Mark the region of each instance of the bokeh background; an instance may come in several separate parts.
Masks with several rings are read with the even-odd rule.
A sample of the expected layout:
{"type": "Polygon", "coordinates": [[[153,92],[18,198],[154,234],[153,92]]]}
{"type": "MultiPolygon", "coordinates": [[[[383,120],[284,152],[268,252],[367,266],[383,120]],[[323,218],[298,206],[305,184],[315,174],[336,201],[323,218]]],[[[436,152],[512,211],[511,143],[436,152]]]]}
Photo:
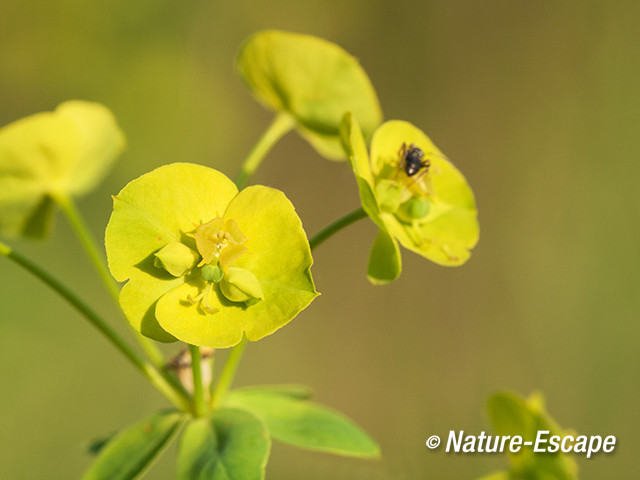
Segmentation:
{"type": "MultiPolygon", "coordinates": [[[[365,219],[318,248],[313,273],[322,296],[293,322],[274,335],[248,348],[236,384],[305,383],[316,389],[316,399],[350,415],[380,442],[385,457],[379,461],[343,459],[273,444],[268,479],[472,479],[507,465],[504,456],[450,455],[425,449],[426,437],[461,429],[476,433],[491,429],[485,413],[486,397],[496,390],[543,391],[550,412],[561,425],[589,435],[617,435],[616,453],[579,461],[581,479],[633,478],[637,465],[640,390],[640,222],[638,192],[640,149],[640,8],[636,2],[414,1],[215,1],[111,0],[107,2],[2,0],[0,4],[0,125],[75,98],[102,102],[113,110],[128,138],[128,149],[104,183],[79,204],[95,236],[102,239],[111,208],[111,197],[132,179],[160,165],[177,161],[201,162],[232,175],[272,117],[255,102],[234,70],[233,59],[242,40],[258,29],[275,28],[317,35],[338,43],[359,58],[377,90],[386,119],[406,119],[423,129],[465,174],[477,196],[482,239],[465,267],[441,268],[405,250],[403,276],[389,287],[373,287],[364,276],[375,227],[365,219]]],[[[8,479],[66,479],[79,477],[91,460],[85,449],[90,439],[119,430],[166,403],[79,315],[28,274],[0,258],[0,477],[8,479]]],[[[283,189],[296,206],[309,235],[358,206],[357,187],[346,164],[324,161],[298,136],[290,134],[279,143],[252,181],[283,189]]],[[[117,322],[117,314],[63,218],[58,219],[54,238],[42,243],[12,240],[10,244],[42,263],[117,322]]],[[[150,479],[174,478],[174,449],[147,474],[150,479]]]]}

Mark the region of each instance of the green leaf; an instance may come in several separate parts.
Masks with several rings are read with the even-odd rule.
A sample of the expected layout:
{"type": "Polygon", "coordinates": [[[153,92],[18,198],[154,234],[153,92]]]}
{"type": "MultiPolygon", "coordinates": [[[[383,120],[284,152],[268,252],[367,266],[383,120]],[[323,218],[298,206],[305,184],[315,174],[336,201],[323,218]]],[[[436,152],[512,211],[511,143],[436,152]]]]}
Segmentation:
{"type": "Polygon", "coordinates": [[[23,118],[0,129],[0,231],[9,235],[24,235],[38,238],[46,235],[52,222],[53,201],[60,198],[85,194],[95,187],[124,149],[125,139],[112,114],[107,108],[99,104],[79,101],[70,101],[60,104],[54,112],[40,113],[23,118]]]}
{"type": "Polygon", "coordinates": [[[86,448],[87,451],[90,455],[95,456],[99,454],[109,442],[115,437],[117,433],[113,433],[104,435],[95,438],[91,440],[88,444],[86,448]]]}
{"type": "Polygon", "coordinates": [[[186,427],[179,443],[177,467],[177,480],[263,480],[270,449],[270,438],[263,423],[248,412],[236,409],[222,408],[215,411],[212,417],[194,419],[186,427]]]}
{"type": "Polygon", "coordinates": [[[327,407],[274,391],[268,387],[232,391],[227,398],[228,405],[247,409],[263,419],[272,437],[277,440],[302,448],[355,457],[378,457],[380,453],[378,445],[362,430],[350,420],[341,414],[327,407]]]}
{"type": "Polygon", "coordinates": [[[515,394],[505,392],[495,394],[490,397],[487,404],[488,413],[492,424],[497,434],[501,436],[510,435],[519,435],[523,437],[527,437],[535,433],[536,423],[535,418],[527,407],[525,399],[515,394]]]}
{"type": "Polygon", "coordinates": [[[296,399],[303,400],[307,400],[311,398],[313,394],[313,390],[308,386],[296,384],[284,384],[280,385],[253,386],[240,388],[233,391],[233,394],[242,394],[246,393],[253,394],[268,394],[286,396],[296,399]]]}
{"type": "Polygon", "coordinates": [[[278,112],[286,112],[295,118],[300,132],[320,154],[332,159],[341,159],[345,157],[339,138],[339,126],[345,112],[351,112],[359,121],[368,139],[380,122],[382,115],[377,97],[368,77],[356,59],[336,45],[325,40],[311,36],[272,30],[259,32],[248,38],[242,46],[237,58],[237,69],[257,98],[266,106],[278,112]]]}
{"type": "Polygon", "coordinates": [[[396,240],[392,237],[384,230],[380,228],[370,253],[368,269],[368,279],[374,284],[383,285],[389,283],[398,278],[402,270],[400,251],[396,240]]]}
{"type": "Polygon", "coordinates": [[[105,447],[100,450],[100,454],[82,478],[86,480],[128,480],[137,478],[149,468],[153,462],[171,442],[184,420],[183,414],[175,411],[162,411],[154,414],[117,435],[107,443],[105,447]]]}

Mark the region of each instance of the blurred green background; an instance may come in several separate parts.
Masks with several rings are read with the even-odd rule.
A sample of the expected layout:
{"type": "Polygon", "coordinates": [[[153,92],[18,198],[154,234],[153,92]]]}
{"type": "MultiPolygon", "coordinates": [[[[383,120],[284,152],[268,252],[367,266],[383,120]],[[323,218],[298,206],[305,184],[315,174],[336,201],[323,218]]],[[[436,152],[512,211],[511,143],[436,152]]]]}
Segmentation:
{"type": "MultiPolygon", "coordinates": [[[[313,386],[318,399],[350,415],[382,444],[382,461],[342,459],[274,444],[267,477],[273,479],[472,479],[507,465],[504,456],[473,455],[455,456],[424,448],[426,437],[461,429],[474,433],[491,430],[484,410],[488,394],[507,388],[526,394],[538,388],[546,395],[549,411],[561,425],[589,435],[617,435],[616,453],[579,461],[581,479],[632,478],[637,470],[640,347],[640,202],[636,191],[640,174],[640,8],[637,2],[412,1],[212,1],[112,0],[107,2],[2,0],[0,4],[0,125],[75,98],[102,102],[113,110],[128,138],[128,149],[102,186],[79,203],[95,235],[102,240],[114,195],[132,178],[160,165],[177,161],[201,162],[232,175],[272,117],[253,100],[232,66],[240,42],[257,29],[276,28],[317,35],[339,44],[359,58],[377,90],[386,119],[406,119],[423,129],[465,174],[476,193],[482,237],[469,262],[463,268],[445,269],[405,251],[403,276],[389,287],[373,287],[364,276],[375,227],[365,219],[317,249],[313,274],[322,297],[279,333],[248,347],[236,384],[301,382],[313,386]]],[[[79,315],[28,274],[0,258],[0,427],[1,479],[76,479],[91,461],[84,448],[91,439],[128,425],[166,403],[79,315]]],[[[291,133],[276,147],[252,181],[283,189],[296,206],[309,235],[359,205],[355,182],[346,164],[324,161],[300,138],[291,133]]],[[[113,319],[117,314],[62,217],[57,220],[55,237],[44,243],[14,241],[10,244],[42,263],[113,319]]],[[[174,450],[149,472],[149,479],[174,478],[174,450]]]]}

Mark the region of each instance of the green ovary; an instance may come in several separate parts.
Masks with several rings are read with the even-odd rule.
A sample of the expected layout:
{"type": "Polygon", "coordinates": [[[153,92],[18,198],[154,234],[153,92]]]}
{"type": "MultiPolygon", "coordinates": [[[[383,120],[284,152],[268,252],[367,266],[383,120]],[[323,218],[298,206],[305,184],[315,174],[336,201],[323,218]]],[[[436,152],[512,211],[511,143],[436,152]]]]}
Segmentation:
{"type": "Polygon", "coordinates": [[[429,172],[419,178],[408,177],[395,165],[388,165],[383,169],[383,173],[375,179],[375,192],[381,211],[393,214],[402,224],[412,224],[423,221],[430,212],[432,203],[436,200],[429,190],[429,172]]]}

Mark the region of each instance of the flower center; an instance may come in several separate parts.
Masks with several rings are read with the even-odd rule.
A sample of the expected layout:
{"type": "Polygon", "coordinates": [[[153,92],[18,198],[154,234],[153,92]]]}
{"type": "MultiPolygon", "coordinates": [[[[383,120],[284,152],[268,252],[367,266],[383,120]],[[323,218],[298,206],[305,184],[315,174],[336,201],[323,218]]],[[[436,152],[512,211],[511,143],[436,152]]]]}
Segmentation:
{"type": "Polygon", "coordinates": [[[394,214],[403,224],[410,224],[422,222],[428,215],[432,206],[437,200],[433,193],[431,182],[432,178],[431,174],[434,170],[431,159],[441,157],[433,152],[425,152],[413,143],[409,147],[405,142],[398,153],[398,157],[385,160],[374,181],[375,194],[382,212],[394,214]]]}
{"type": "Polygon", "coordinates": [[[225,221],[220,217],[217,217],[212,220],[196,227],[195,233],[189,235],[195,239],[198,252],[202,257],[201,262],[197,265],[200,267],[207,264],[219,264],[226,273],[229,264],[238,258],[247,251],[246,243],[247,239],[240,230],[236,222],[232,219],[225,221]]]}
{"type": "Polygon", "coordinates": [[[225,220],[219,216],[208,222],[197,226],[194,233],[189,235],[195,239],[197,249],[202,258],[198,265],[201,269],[201,274],[206,283],[204,290],[195,298],[188,296],[187,300],[194,305],[199,303],[203,311],[210,314],[216,313],[218,309],[212,306],[209,300],[212,292],[213,283],[219,285],[222,293],[229,300],[239,302],[248,302],[262,298],[262,292],[256,279],[251,273],[234,267],[230,269],[229,265],[243,255],[247,250],[246,244],[247,239],[233,219],[225,220]]]}

